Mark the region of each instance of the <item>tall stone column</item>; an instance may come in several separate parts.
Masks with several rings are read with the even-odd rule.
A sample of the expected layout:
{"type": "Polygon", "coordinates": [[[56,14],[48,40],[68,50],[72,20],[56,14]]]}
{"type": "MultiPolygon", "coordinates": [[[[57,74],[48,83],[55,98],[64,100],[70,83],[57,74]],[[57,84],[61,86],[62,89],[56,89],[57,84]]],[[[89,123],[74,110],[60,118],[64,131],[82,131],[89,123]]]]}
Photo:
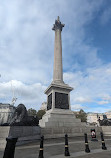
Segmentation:
{"type": "Polygon", "coordinates": [[[63,76],[62,57],[62,44],[61,35],[64,24],[61,23],[59,17],[55,20],[55,24],[53,26],[52,30],[56,31],[55,32],[55,36],[54,53],[54,59],[53,76],[53,80],[46,90],[45,89],[45,93],[47,96],[47,109],[46,113],[39,122],[39,125],[42,127],[51,128],[50,135],[52,137],[57,134],[58,135],[59,133],[64,135],[66,133],[66,129],[69,127],[75,126],[75,117],[72,111],[71,112],[70,101],[70,92],[74,89],[67,84],[63,82],[63,76]]]}
{"type": "Polygon", "coordinates": [[[57,20],[55,20],[55,24],[53,26],[52,30],[56,31],[55,32],[55,37],[54,52],[54,63],[53,78],[53,82],[57,83],[60,82],[58,83],[63,83],[63,74],[62,59],[62,46],[61,33],[62,29],[64,26],[64,24],[61,24],[61,23],[59,19],[59,15],[57,20]]]}
{"type": "Polygon", "coordinates": [[[52,82],[46,90],[45,93],[47,96],[47,110],[53,110],[51,111],[60,110],[64,110],[62,109],[70,110],[70,91],[71,91],[74,89],[68,85],[64,83],[63,79],[63,75],[62,58],[62,44],[61,33],[64,26],[65,25],[61,23],[59,17],[55,20],[55,24],[53,26],[52,30],[56,31],[55,32],[55,36],[54,53],[54,59],[53,76],[53,80],[52,82]]]}

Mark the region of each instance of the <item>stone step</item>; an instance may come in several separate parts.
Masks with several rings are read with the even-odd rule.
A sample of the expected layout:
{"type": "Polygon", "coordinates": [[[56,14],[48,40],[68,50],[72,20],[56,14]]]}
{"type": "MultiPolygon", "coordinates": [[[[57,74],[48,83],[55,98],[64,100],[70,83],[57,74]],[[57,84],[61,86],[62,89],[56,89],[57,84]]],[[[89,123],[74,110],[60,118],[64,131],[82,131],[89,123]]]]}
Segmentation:
{"type": "MultiPolygon", "coordinates": [[[[75,118],[75,116],[71,114],[72,115],[65,115],[61,114],[63,115],[54,114],[50,114],[48,115],[44,115],[42,118],[42,119],[44,122],[48,122],[50,119],[51,117],[51,120],[57,120],[58,121],[63,120],[64,123],[64,120],[68,122],[82,122],[80,121],[82,120],[75,118]],[[69,120],[70,121],[68,121],[68,120],[69,120]]],[[[41,120],[40,121],[41,123],[41,120]]]]}
{"type": "MultiPolygon", "coordinates": [[[[48,122],[49,121],[53,122],[51,121],[63,122],[67,122],[76,123],[80,123],[82,121],[80,119],[70,118],[60,118],[62,119],[58,118],[50,117],[52,118],[48,118],[48,122]]],[[[46,122],[47,122],[47,121],[46,120],[46,122]]]]}
{"type": "Polygon", "coordinates": [[[57,118],[61,118],[59,119],[64,118],[75,118],[75,115],[69,114],[71,115],[63,114],[50,114],[49,117],[57,118]]]}
{"type": "MultiPolygon", "coordinates": [[[[42,128],[41,131],[41,135],[42,133],[45,137],[46,138],[52,138],[65,137],[63,136],[67,133],[69,137],[76,136],[84,136],[84,133],[88,133],[86,134],[91,135],[91,132],[90,131],[92,127],[85,127],[75,126],[77,127],[67,127],[69,128],[65,127],[58,127],[54,128],[56,127],[48,128],[42,128]]],[[[94,127],[92,128],[95,128],[96,132],[96,135],[100,135],[100,131],[102,131],[102,128],[100,127],[94,127]]]]}
{"type": "Polygon", "coordinates": [[[51,121],[55,121],[68,122],[74,122],[78,123],[82,121],[80,119],[72,118],[60,118],[56,117],[58,118],[51,117],[47,118],[43,117],[40,121],[42,121],[42,120],[46,122],[47,122],[51,120],[51,121]]]}
{"type": "Polygon", "coordinates": [[[52,113],[48,113],[50,114],[45,114],[39,122],[39,125],[42,127],[46,127],[55,126],[60,127],[58,126],[62,127],[60,126],[65,126],[65,123],[67,127],[70,126],[68,127],[72,126],[76,126],[77,123],[79,126],[83,126],[83,122],[81,125],[81,120],[74,117],[76,116],[73,114],[68,114],[68,115],[64,113],[65,114],[60,114],[56,113],[58,114],[52,113]]]}
{"type": "Polygon", "coordinates": [[[57,121],[59,122],[55,121],[49,121],[45,123],[46,127],[54,127],[52,126],[59,127],[71,127],[82,126],[82,124],[80,123],[76,124],[78,123],[73,123],[63,122],[59,121],[61,122],[57,121]]]}
{"type": "Polygon", "coordinates": [[[66,123],[66,126],[77,126],[77,123],[79,126],[83,126],[87,123],[81,123],[81,121],[76,119],[66,119],[68,120],[62,119],[57,118],[59,119],[49,118],[47,119],[49,120],[45,120],[43,119],[39,121],[39,122],[42,128],[43,127],[56,126],[65,126],[66,123]]]}

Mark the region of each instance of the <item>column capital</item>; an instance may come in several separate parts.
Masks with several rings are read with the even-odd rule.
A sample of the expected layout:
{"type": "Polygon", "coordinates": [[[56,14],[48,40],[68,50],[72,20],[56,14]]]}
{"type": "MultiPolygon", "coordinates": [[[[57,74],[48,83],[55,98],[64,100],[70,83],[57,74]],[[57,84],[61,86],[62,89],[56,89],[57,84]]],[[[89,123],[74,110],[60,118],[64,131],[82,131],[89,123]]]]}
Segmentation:
{"type": "Polygon", "coordinates": [[[59,15],[56,21],[55,19],[55,24],[53,24],[53,26],[52,30],[54,30],[54,31],[58,29],[62,31],[62,29],[65,25],[66,24],[62,24],[60,21],[59,15]]]}

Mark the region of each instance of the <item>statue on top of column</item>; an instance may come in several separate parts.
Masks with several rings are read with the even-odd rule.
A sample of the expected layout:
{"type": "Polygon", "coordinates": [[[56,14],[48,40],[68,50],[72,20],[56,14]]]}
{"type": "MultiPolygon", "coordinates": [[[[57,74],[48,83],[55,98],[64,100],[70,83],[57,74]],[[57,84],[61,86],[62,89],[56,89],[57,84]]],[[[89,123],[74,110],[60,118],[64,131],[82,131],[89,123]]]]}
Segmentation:
{"type": "Polygon", "coordinates": [[[54,31],[58,29],[60,29],[62,32],[62,28],[66,25],[64,24],[63,24],[60,22],[59,15],[56,21],[55,19],[55,24],[53,24],[53,26],[52,30],[54,30],[54,31]]]}

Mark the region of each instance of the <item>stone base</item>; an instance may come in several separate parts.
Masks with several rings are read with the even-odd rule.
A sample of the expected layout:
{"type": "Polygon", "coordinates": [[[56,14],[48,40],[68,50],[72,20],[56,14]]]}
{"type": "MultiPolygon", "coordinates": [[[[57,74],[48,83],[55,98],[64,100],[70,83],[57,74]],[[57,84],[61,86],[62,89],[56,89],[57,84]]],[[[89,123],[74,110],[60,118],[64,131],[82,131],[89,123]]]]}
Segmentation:
{"type": "Polygon", "coordinates": [[[111,126],[101,126],[103,131],[104,136],[111,136],[111,126]]]}
{"type": "Polygon", "coordinates": [[[45,136],[45,138],[52,138],[65,137],[63,136],[67,133],[69,137],[78,136],[83,136],[85,132],[89,135],[91,135],[90,129],[94,128],[95,129],[97,134],[99,134],[101,130],[101,127],[90,126],[86,126],[86,123],[82,123],[80,120],[80,119],[75,118],[75,117],[74,113],[70,110],[56,109],[52,110],[48,110],[46,113],[39,122],[40,127],[42,128],[41,130],[41,134],[45,136]]]}
{"type": "Polygon", "coordinates": [[[40,139],[41,132],[41,128],[38,126],[1,126],[0,129],[0,148],[5,148],[6,144],[6,138],[9,137],[18,137],[17,145],[24,144],[34,140],[40,139]]]}
{"type": "Polygon", "coordinates": [[[48,128],[52,127],[50,128],[55,127],[55,128],[62,127],[70,127],[80,125],[82,125],[80,119],[76,119],[74,113],[70,110],[56,109],[52,110],[53,109],[49,110],[48,110],[45,115],[44,114],[41,120],[39,120],[39,123],[40,127],[47,127],[45,128],[50,127],[48,128]]]}
{"type": "Polygon", "coordinates": [[[46,139],[51,138],[61,138],[65,136],[65,134],[68,134],[68,137],[83,136],[84,136],[84,133],[87,133],[88,135],[92,135],[91,134],[90,130],[93,129],[95,129],[97,137],[98,136],[99,136],[101,131],[102,131],[101,127],[89,126],[91,127],[86,126],[88,127],[83,126],[85,127],[76,126],[75,127],[71,128],[73,127],[68,128],[70,127],[66,128],[63,127],[59,128],[61,127],[57,128],[41,128],[41,134],[44,135],[44,136],[46,139]]]}

